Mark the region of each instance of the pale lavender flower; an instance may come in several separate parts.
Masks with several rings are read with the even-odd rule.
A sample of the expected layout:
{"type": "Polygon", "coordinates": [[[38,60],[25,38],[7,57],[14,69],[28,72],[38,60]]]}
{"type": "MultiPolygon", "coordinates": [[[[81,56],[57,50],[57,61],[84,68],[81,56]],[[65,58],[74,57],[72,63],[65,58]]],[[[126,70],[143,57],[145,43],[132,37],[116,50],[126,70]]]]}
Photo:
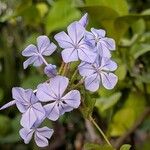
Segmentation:
{"type": "Polygon", "coordinates": [[[37,46],[36,46],[32,44],[31,44],[24,49],[22,53],[23,56],[28,57],[29,57],[23,64],[24,69],[26,69],[28,66],[29,65],[33,63],[33,66],[39,66],[43,64],[44,62],[47,66],[47,63],[44,58],[43,56],[50,56],[56,49],[56,45],[54,43],[50,42],[49,38],[48,37],[43,35],[44,36],[39,36],[37,39],[37,46]]]}
{"type": "Polygon", "coordinates": [[[68,34],[67,34],[63,31],[55,35],[55,39],[58,43],[60,47],[64,49],[61,54],[62,54],[63,61],[66,63],[74,61],[78,61],[80,58],[80,60],[92,63],[94,62],[96,58],[96,54],[92,52],[88,45],[86,43],[83,38],[85,33],[85,28],[78,22],[76,21],[72,23],[67,27],[68,34]]]}
{"type": "Polygon", "coordinates": [[[93,64],[91,64],[84,62],[81,63],[78,68],[79,70],[80,75],[84,77],[85,79],[84,84],[86,89],[93,92],[98,90],[101,85],[102,87],[102,85],[107,89],[113,89],[116,84],[118,80],[117,76],[115,74],[111,73],[117,69],[117,64],[113,61],[107,58],[100,58],[102,59],[93,64]]]}
{"type": "Polygon", "coordinates": [[[44,68],[44,72],[47,76],[51,78],[56,76],[57,74],[56,65],[49,64],[44,68]]]}
{"type": "Polygon", "coordinates": [[[88,23],[88,13],[85,13],[82,17],[78,22],[84,27],[86,27],[88,23]]]}
{"type": "Polygon", "coordinates": [[[21,88],[16,87],[12,89],[12,95],[14,100],[15,98],[16,105],[19,110],[22,114],[21,123],[22,126],[26,128],[30,128],[34,125],[36,124],[40,124],[43,120],[45,117],[45,111],[38,99],[35,95],[31,89],[23,90],[25,89],[21,88]]]}
{"type": "Polygon", "coordinates": [[[114,39],[106,37],[105,38],[106,33],[105,30],[99,29],[97,29],[91,28],[91,32],[89,32],[87,31],[85,35],[85,40],[87,43],[87,44],[92,46],[95,51],[96,52],[102,57],[106,57],[110,58],[111,56],[110,50],[111,51],[115,50],[115,43],[114,39]]]}
{"type": "Polygon", "coordinates": [[[80,94],[78,90],[72,90],[66,94],[64,94],[65,91],[68,85],[69,80],[68,79],[68,78],[61,76],[56,76],[50,80],[50,83],[44,83],[38,86],[37,91],[37,95],[38,99],[42,102],[50,102],[44,106],[46,113],[47,117],[51,120],[55,121],[56,120],[62,115],[66,112],[68,112],[74,109],[74,108],[78,108],[80,104],[80,94]]]}
{"type": "Polygon", "coordinates": [[[19,132],[19,133],[21,137],[24,141],[25,144],[28,144],[31,140],[34,133],[34,139],[37,145],[37,146],[41,147],[45,147],[48,146],[48,139],[50,139],[54,131],[52,131],[54,130],[47,127],[43,127],[41,128],[34,128],[30,129],[26,128],[22,128],[19,132]]]}

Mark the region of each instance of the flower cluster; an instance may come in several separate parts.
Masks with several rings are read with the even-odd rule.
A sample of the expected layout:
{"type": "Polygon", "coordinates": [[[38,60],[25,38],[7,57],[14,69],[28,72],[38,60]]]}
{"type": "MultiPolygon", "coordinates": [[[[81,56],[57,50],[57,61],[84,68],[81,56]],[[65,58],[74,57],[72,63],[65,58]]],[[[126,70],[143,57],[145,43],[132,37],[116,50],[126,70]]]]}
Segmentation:
{"type": "MultiPolygon", "coordinates": [[[[1,110],[13,105],[16,105],[22,116],[20,122],[22,128],[19,133],[22,138],[26,144],[29,143],[34,133],[34,139],[36,143],[39,147],[44,147],[48,145],[48,139],[50,139],[54,131],[46,126],[40,127],[42,123],[46,118],[52,120],[50,121],[55,121],[66,112],[70,112],[74,109],[78,108],[81,102],[81,91],[73,88],[66,88],[72,86],[69,81],[69,77],[57,72],[57,68],[54,64],[49,64],[44,57],[52,55],[58,47],[54,43],[50,41],[48,37],[44,35],[37,37],[37,46],[31,44],[21,52],[23,56],[27,57],[27,60],[23,64],[24,70],[31,64],[37,67],[43,64],[45,65],[44,72],[47,76],[48,80],[38,85],[36,90],[28,89],[24,89],[20,87],[14,87],[12,90],[12,94],[13,100],[1,107],[0,110],[1,110]]],[[[115,50],[115,42],[113,39],[106,37],[104,30],[91,28],[91,32],[85,30],[88,22],[88,14],[85,14],[81,19],[70,24],[67,28],[67,33],[63,31],[55,35],[54,38],[62,49],[61,55],[64,63],[69,64],[75,61],[80,61],[78,68],[77,68],[84,82],[85,88],[90,91],[94,92],[98,90],[102,85],[107,89],[113,89],[117,82],[117,76],[113,73],[117,68],[117,64],[110,59],[112,54],[109,52],[115,50]]]]}

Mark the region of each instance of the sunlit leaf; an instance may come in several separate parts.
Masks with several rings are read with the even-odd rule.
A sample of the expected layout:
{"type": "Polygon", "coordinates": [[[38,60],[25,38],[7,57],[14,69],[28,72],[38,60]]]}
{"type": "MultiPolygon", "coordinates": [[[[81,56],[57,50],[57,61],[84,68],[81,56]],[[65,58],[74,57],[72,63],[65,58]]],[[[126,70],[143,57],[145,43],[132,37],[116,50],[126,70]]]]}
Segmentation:
{"type": "Polygon", "coordinates": [[[49,34],[54,31],[57,30],[63,29],[65,27],[70,23],[75,20],[79,19],[80,15],[80,13],[72,4],[71,6],[72,1],[70,0],[60,0],[55,2],[54,2],[52,6],[52,7],[48,13],[48,14],[45,20],[45,25],[47,34],[49,34]]]}

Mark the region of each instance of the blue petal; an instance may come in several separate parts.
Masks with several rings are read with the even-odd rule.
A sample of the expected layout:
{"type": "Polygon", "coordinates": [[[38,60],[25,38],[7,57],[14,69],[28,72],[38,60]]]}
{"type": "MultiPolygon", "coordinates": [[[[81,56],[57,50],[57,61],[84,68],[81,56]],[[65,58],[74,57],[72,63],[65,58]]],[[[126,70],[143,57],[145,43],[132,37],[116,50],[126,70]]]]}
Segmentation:
{"type": "Polygon", "coordinates": [[[95,73],[95,74],[92,75],[85,78],[85,88],[90,91],[94,92],[98,90],[100,85],[101,80],[100,82],[100,76],[99,75],[95,73]]]}

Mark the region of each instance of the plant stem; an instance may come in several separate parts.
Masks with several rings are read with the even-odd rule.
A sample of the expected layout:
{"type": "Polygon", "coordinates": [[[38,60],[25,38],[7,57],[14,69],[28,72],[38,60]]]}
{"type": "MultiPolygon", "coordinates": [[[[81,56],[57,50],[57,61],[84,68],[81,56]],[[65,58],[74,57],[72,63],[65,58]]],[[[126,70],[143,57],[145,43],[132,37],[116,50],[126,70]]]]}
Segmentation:
{"type": "Polygon", "coordinates": [[[66,63],[62,62],[60,68],[58,72],[58,74],[61,74],[62,71],[65,64],[66,63]]]}
{"type": "Polygon", "coordinates": [[[99,131],[106,142],[106,143],[112,147],[113,147],[109,141],[104,133],[95,121],[92,117],[93,116],[90,116],[90,120],[98,130],[99,131]]]}
{"type": "Polygon", "coordinates": [[[70,81],[72,83],[74,81],[74,77],[75,79],[77,72],[78,74],[78,69],[76,69],[73,74],[70,81]]]}

